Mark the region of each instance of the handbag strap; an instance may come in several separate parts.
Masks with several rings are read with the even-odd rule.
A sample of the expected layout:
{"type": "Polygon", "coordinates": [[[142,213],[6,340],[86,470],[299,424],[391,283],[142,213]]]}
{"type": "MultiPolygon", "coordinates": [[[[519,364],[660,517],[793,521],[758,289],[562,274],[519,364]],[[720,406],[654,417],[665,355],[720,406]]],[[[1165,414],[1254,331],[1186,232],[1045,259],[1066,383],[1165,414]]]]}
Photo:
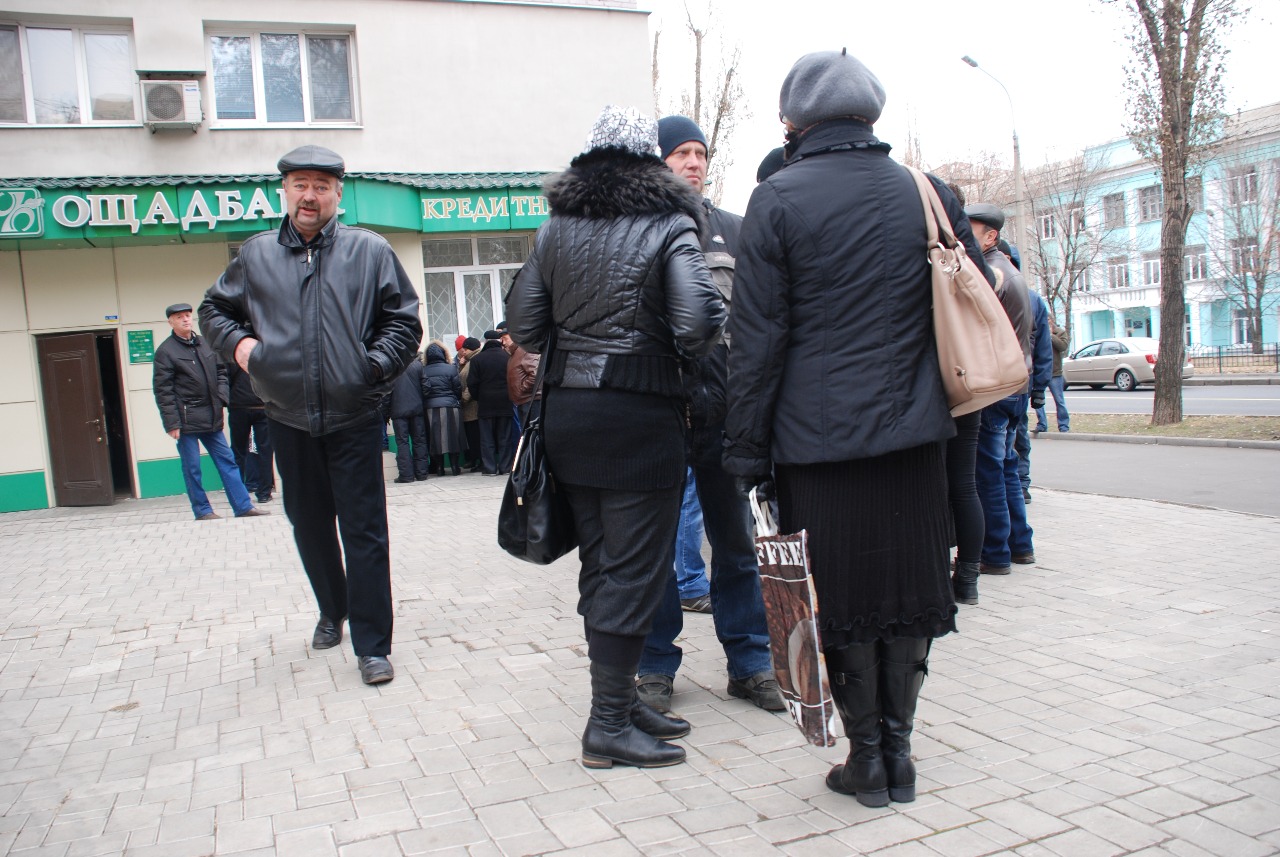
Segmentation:
{"type": "MultiPolygon", "coordinates": [[[[535,384],[529,402],[524,406],[524,410],[521,416],[521,424],[527,426],[528,414],[532,412],[533,404],[538,398],[542,391],[545,372],[547,366],[550,361],[555,339],[555,329],[554,324],[547,338],[546,344],[540,356],[538,367],[535,374],[535,384]]],[[[541,415],[541,411],[539,411],[539,420],[541,415]]]]}
{"type": "Polygon", "coordinates": [[[956,249],[959,244],[949,217],[930,180],[920,170],[906,165],[914,180],[920,195],[928,229],[929,247],[933,246],[941,242],[947,249],[956,249]]]}

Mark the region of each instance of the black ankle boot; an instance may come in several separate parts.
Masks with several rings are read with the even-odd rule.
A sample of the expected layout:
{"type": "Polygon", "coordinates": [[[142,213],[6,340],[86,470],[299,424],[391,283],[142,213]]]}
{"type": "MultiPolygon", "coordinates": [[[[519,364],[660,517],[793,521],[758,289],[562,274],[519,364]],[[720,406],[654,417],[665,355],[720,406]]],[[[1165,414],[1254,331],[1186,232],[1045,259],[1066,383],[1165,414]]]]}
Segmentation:
{"type": "Polygon", "coordinates": [[[582,763],[587,768],[610,768],[616,763],[632,765],[638,767],[658,767],[678,764],[686,759],[684,748],[661,741],[633,725],[632,717],[635,701],[634,671],[621,670],[593,661],[590,667],[592,694],[591,712],[582,740],[582,763]]]}
{"type": "Polygon", "coordinates": [[[667,741],[688,735],[691,731],[691,725],[684,719],[660,712],[637,697],[630,713],[631,724],[654,738],[667,741]]]}
{"type": "Polygon", "coordinates": [[[880,710],[878,697],[879,677],[875,643],[828,651],[827,658],[833,697],[843,722],[850,749],[846,762],[833,767],[826,778],[827,787],[839,793],[855,796],[859,803],[869,807],[883,807],[889,803],[885,766],[881,752],[880,710]]]}
{"type": "Polygon", "coordinates": [[[886,645],[880,667],[882,723],[882,751],[887,778],[889,798],[895,802],[912,802],[915,798],[916,770],[911,758],[910,740],[920,690],[927,671],[927,656],[931,640],[901,639],[886,645]]]}
{"type": "Polygon", "coordinates": [[[955,573],[952,580],[954,598],[959,603],[969,605],[979,604],[978,587],[978,582],[980,575],[980,563],[957,562],[955,573]]]}

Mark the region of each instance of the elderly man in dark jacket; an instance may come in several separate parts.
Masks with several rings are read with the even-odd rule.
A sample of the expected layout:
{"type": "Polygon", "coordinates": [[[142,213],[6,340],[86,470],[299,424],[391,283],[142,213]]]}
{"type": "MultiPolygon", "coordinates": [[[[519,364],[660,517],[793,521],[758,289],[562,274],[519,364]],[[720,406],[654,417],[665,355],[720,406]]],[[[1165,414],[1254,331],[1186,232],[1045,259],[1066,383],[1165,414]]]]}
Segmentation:
{"type": "MultiPolygon", "coordinates": [[[[727,693],[774,712],[785,708],[773,671],[768,632],[759,580],[750,510],[745,499],[721,464],[726,406],[726,369],[729,346],[722,341],[706,356],[687,361],[684,377],[692,434],[690,463],[705,530],[712,549],[710,585],[710,604],[717,636],[726,655],[728,678],[727,693]]],[[[638,667],[637,690],[647,703],[661,711],[670,710],[674,677],[682,662],[682,649],[675,643],[684,626],[681,599],[673,570],[638,667]]],[[[667,116],[658,121],[660,153],[671,169],[702,195],[707,166],[706,138],[699,126],[685,116],[667,116]]],[[[699,238],[713,278],[727,304],[731,300],[734,265],[743,218],[714,206],[704,195],[700,198],[709,223],[699,238]]],[[[697,544],[687,547],[701,552],[702,531],[697,530],[697,544]]]]}
{"type": "Polygon", "coordinates": [[[479,407],[480,448],[483,471],[486,475],[496,475],[508,472],[511,466],[513,413],[507,382],[508,353],[502,346],[501,337],[504,331],[490,330],[485,333],[485,342],[481,351],[471,358],[468,379],[468,391],[479,407]]]}
{"type": "Polygon", "coordinates": [[[401,484],[428,480],[430,461],[422,392],[422,363],[415,358],[395,381],[390,395],[389,408],[397,446],[396,459],[398,475],[394,481],[401,484]]]}
{"type": "Polygon", "coordinates": [[[981,573],[1009,575],[1011,563],[1030,564],[1035,562],[1031,527],[1027,524],[1024,497],[1018,473],[1018,456],[1015,445],[1019,422],[1026,418],[1032,384],[1034,315],[1031,298],[1022,276],[998,247],[999,233],[1004,224],[1004,216],[999,207],[985,203],[974,203],[966,209],[973,232],[983,250],[985,261],[998,276],[997,293],[1021,346],[1028,371],[1028,384],[1019,392],[982,409],[975,475],[984,513],[985,533],[981,559],[981,573]]]}
{"type": "Polygon", "coordinates": [[[202,485],[199,447],[202,443],[216,467],[235,516],[242,517],[270,514],[254,508],[223,433],[223,409],[229,398],[226,374],[212,350],[192,329],[192,306],[184,303],[168,306],[166,314],[173,333],[156,349],[153,366],[153,390],[165,431],[176,441],[187,492],[196,520],[204,521],[220,518],[212,509],[202,485]]]}
{"type": "Polygon", "coordinates": [[[415,356],[422,334],[415,288],[386,240],[373,232],[340,224],[337,215],[345,166],[341,157],[327,148],[307,144],[288,153],[277,163],[283,178],[286,215],[278,231],[257,234],[244,242],[237,257],[207,293],[199,316],[214,348],[248,372],[267,412],[283,484],[284,505],[321,613],[312,641],[313,649],[332,648],[341,642],[343,620],[348,619],[362,679],[369,685],[393,680],[394,672],[389,660],[393,625],[387,516],[380,448],[385,429],[377,405],[415,356]]]}

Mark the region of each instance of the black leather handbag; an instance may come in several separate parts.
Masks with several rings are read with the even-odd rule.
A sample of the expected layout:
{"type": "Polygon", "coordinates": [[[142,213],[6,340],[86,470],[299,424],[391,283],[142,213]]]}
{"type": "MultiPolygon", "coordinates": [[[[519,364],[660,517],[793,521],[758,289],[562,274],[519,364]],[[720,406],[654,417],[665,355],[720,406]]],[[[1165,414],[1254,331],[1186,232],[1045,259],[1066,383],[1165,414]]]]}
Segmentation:
{"type": "MultiPolygon", "coordinates": [[[[578,542],[571,508],[565,495],[559,490],[546,458],[542,430],[542,415],[540,411],[536,416],[526,419],[506,487],[498,518],[498,543],[505,551],[519,559],[543,565],[553,562],[577,546],[578,542]]],[[[549,347],[541,357],[530,410],[542,387],[543,374],[551,355],[549,347]]]]}

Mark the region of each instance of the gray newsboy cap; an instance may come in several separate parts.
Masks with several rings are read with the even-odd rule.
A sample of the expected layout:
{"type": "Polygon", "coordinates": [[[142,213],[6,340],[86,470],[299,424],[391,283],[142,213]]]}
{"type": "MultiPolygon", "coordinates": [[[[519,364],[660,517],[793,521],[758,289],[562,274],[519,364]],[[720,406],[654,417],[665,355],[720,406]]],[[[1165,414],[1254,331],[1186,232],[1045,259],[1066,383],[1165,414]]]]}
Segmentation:
{"type": "Polygon", "coordinates": [[[1001,230],[1005,221],[1004,213],[998,206],[988,203],[975,203],[965,207],[965,214],[972,221],[977,221],[986,225],[997,231],[1001,230]]]}
{"type": "Polygon", "coordinates": [[[780,117],[802,130],[827,119],[842,117],[860,117],[873,125],[880,117],[886,98],[883,86],[863,63],[843,50],[809,53],[796,62],[784,81],[780,95],[780,117]]]}
{"type": "Polygon", "coordinates": [[[166,318],[167,318],[177,313],[194,311],[189,303],[177,303],[167,307],[165,311],[166,318]]]}
{"type": "Polygon", "coordinates": [[[277,166],[282,176],[297,170],[313,170],[329,173],[340,179],[345,175],[345,165],[341,156],[329,149],[321,146],[309,144],[294,149],[283,156],[279,161],[277,166]]]}

